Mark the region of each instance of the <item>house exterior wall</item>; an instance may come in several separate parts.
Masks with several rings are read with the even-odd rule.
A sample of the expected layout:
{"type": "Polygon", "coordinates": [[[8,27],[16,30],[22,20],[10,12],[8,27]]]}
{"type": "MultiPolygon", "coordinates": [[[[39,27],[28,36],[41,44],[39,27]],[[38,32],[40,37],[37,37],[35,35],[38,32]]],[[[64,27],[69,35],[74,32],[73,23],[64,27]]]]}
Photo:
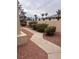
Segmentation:
{"type": "Polygon", "coordinates": [[[48,19],[44,21],[42,20],[37,22],[40,23],[45,23],[50,25],[48,26],[56,26],[56,32],[61,32],[61,20],[58,21],[56,20],[55,19],[50,21],[48,19]]]}

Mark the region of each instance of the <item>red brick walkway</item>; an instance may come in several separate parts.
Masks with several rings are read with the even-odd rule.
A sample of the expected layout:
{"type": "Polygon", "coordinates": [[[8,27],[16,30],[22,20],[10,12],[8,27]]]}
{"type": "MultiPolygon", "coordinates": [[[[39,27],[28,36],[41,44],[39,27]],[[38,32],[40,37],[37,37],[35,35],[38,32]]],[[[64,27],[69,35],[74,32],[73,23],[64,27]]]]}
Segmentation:
{"type": "Polygon", "coordinates": [[[27,34],[28,32],[28,35],[27,35],[29,38],[28,43],[22,46],[18,46],[17,49],[17,59],[48,59],[47,53],[44,52],[46,51],[44,51],[34,43],[30,40],[30,39],[32,35],[30,32],[23,30],[21,30],[27,34]]]}

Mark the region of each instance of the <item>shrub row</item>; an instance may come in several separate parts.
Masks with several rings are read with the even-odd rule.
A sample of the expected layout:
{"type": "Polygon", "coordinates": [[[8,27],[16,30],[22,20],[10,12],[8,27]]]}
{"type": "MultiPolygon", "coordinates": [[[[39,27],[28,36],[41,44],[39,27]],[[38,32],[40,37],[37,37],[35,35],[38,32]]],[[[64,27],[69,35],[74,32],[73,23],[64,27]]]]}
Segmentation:
{"type": "Polygon", "coordinates": [[[29,22],[29,26],[32,27],[33,24],[37,24],[37,22],[33,21],[31,22],[29,22]]]}
{"type": "Polygon", "coordinates": [[[48,27],[48,24],[39,24],[36,22],[29,22],[29,26],[33,28],[32,29],[37,31],[40,32],[44,32],[48,35],[53,35],[56,30],[56,28],[57,27],[53,26],[48,27]]]}
{"type": "Polygon", "coordinates": [[[45,28],[47,28],[48,25],[46,24],[33,24],[29,25],[31,26],[33,30],[35,30],[39,32],[44,32],[45,28]]]}
{"type": "Polygon", "coordinates": [[[45,24],[37,24],[36,26],[36,30],[40,32],[44,32],[44,31],[47,27],[49,25],[45,24]]]}

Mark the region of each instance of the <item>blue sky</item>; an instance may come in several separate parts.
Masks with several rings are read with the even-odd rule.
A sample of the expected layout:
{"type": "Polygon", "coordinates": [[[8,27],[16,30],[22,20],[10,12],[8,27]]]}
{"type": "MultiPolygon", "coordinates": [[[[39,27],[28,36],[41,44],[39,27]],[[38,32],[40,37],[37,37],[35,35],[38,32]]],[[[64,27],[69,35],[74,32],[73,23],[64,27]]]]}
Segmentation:
{"type": "Polygon", "coordinates": [[[28,17],[29,16],[34,16],[32,15],[37,14],[40,18],[41,14],[40,16],[41,13],[46,13],[46,12],[50,15],[56,14],[56,10],[59,9],[61,9],[61,0],[19,0],[25,12],[27,12],[28,17]]]}

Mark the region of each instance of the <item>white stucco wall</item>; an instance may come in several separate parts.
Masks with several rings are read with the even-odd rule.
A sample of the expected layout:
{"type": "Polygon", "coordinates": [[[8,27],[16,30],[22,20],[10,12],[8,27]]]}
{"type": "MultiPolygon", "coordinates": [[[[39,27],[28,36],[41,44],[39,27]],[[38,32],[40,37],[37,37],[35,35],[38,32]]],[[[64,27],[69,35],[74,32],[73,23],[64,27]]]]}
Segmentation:
{"type": "Polygon", "coordinates": [[[61,32],[61,20],[58,21],[54,19],[54,20],[49,21],[49,20],[42,21],[44,20],[38,21],[38,23],[45,23],[50,25],[48,26],[56,26],[56,32],[61,32]]]}

